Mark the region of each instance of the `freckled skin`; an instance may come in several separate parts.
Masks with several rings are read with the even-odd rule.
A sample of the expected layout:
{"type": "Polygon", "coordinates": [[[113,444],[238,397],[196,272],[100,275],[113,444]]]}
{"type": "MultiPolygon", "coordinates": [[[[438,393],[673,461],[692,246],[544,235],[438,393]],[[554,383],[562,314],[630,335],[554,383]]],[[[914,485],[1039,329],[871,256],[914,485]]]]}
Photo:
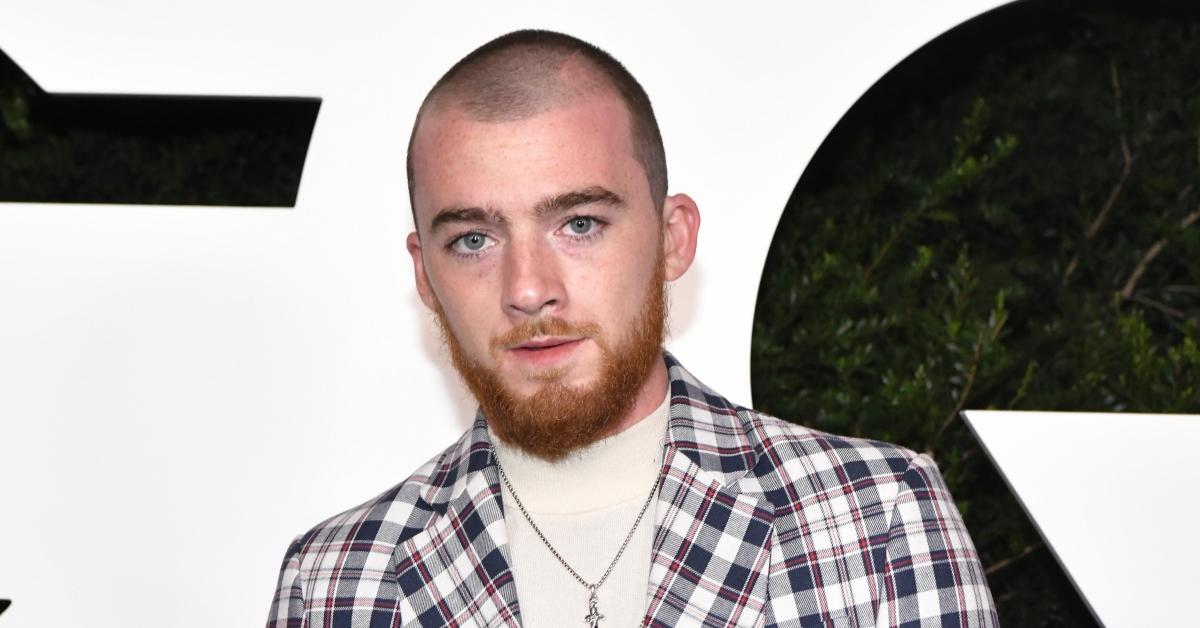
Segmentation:
{"type": "MultiPolygon", "coordinates": [[[[473,361],[497,372],[508,389],[524,397],[542,386],[545,367],[532,365],[504,351],[490,352],[491,341],[526,321],[552,315],[576,324],[595,323],[610,346],[622,341],[639,314],[646,288],[654,275],[658,243],[663,242],[667,281],[681,277],[694,257],[700,215],[693,200],[682,194],[667,197],[661,217],[656,211],[643,168],[634,156],[627,112],[619,99],[600,92],[521,121],[479,122],[451,110],[427,112],[413,141],[414,205],[418,230],[407,237],[418,289],[424,303],[432,309],[440,302],[452,332],[473,361]],[[624,199],[623,207],[593,203],[541,217],[533,209],[545,197],[601,186],[624,199]],[[431,232],[434,214],[446,207],[481,207],[496,211],[504,222],[451,223],[431,232]]],[[[601,351],[596,342],[585,340],[554,365],[566,385],[585,386],[594,382],[601,369],[601,351]]],[[[641,388],[620,430],[649,413],[665,395],[667,374],[660,361],[641,388]]]]}

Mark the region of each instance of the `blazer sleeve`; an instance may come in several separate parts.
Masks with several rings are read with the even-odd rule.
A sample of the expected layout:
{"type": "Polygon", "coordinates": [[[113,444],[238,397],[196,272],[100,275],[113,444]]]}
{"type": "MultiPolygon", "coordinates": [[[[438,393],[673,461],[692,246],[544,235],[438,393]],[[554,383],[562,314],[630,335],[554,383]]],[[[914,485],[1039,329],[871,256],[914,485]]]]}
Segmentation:
{"type": "Polygon", "coordinates": [[[878,572],[882,577],[881,597],[876,618],[876,626],[927,625],[993,628],[998,626],[997,614],[980,560],[956,506],[933,460],[921,453],[913,458],[903,476],[891,514],[884,563],[878,572]]]}
{"type": "Polygon", "coordinates": [[[267,623],[267,628],[305,628],[304,611],[305,607],[303,587],[300,576],[300,563],[299,554],[301,547],[301,537],[297,537],[290,546],[283,562],[267,623]]]}

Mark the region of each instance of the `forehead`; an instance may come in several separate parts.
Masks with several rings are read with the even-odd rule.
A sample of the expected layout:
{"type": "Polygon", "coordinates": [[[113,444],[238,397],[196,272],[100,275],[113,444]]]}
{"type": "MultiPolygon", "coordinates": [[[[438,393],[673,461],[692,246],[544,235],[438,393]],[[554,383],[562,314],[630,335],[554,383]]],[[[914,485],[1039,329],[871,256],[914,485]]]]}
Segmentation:
{"type": "Polygon", "coordinates": [[[582,98],[523,119],[503,121],[481,121],[453,108],[432,111],[423,117],[413,140],[414,209],[422,226],[426,226],[433,213],[444,206],[492,206],[507,212],[529,207],[545,196],[579,188],[600,185],[626,196],[637,190],[637,178],[645,178],[635,158],[628,111],[617,96],[582,98]]]}

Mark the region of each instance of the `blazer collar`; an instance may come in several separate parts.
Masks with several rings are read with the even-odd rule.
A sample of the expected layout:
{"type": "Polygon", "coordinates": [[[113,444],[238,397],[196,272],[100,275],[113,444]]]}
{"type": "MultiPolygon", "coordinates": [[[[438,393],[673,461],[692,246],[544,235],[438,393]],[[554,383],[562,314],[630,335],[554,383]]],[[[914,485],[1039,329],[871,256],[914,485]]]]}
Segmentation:
{"type": "Polygon", "coordinates": [[[725,486],[734,485],[754,468],[762,449],[761,441],[750,424],[751,414],[744,408],[737,406],[702,383],[683,367],[675,357],[668,352],[664,354],[669,376],[671,401],[666,447],[679,451],[725,486]]]}
{"type": "MultiPolygon", "coordinates": [[[[669,352],[664,354],[670,381],[670,416],[663,460],[664,478],[658,494],[655,513],[656,528],[650,579],[651,597],[644,625],[675,625],[698,620],[706,625],[759,625],[766,602],[774,510],[767,501],[740,489],[738,483],[753,470],[763,446],[750,425],[752,414],[728,401],[694,378],[669,352]]],[[[427,528],[402,544],[410,561],[419,560],[416,571],[460,586],[456,589],[421,593],[455,598],[455,608],[464,603],[475,623],[490,626],[519,626],[519,611],[507,542],[500,482],[492,456],[490,431],[480,410],[471,429],[436,464],[420,497],[436,513],[427,528]]],[[[443,599],[433,599],[431,605],[446,604],[443,599]]]]}

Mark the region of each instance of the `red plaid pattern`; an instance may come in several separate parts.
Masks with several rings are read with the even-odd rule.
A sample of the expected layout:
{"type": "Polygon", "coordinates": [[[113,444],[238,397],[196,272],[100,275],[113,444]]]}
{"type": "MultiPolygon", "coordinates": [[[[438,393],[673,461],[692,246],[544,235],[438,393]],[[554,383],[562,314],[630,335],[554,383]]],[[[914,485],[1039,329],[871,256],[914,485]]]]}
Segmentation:
{"type": "MultiPolygon", "coordinates": [[[[662,482],[655,510],[656,535],[644,626],[901,626],[906,627],[997,626],[996,615],[986,580],[970,538],[932,460],[903,448],[875,441],[834,436],[787,423],[735,405],[704,387],[667,353],[672,396],[662,482]]],[[[520,614],[510,563],[498,475],[490,455],[490,437],[482,415],[459,441],[399,485],[363,505],[321,523],[294,541],[286,555],[268,625],[277,628],[376,628],[408,626],[519,626],[520,614]]]]}

